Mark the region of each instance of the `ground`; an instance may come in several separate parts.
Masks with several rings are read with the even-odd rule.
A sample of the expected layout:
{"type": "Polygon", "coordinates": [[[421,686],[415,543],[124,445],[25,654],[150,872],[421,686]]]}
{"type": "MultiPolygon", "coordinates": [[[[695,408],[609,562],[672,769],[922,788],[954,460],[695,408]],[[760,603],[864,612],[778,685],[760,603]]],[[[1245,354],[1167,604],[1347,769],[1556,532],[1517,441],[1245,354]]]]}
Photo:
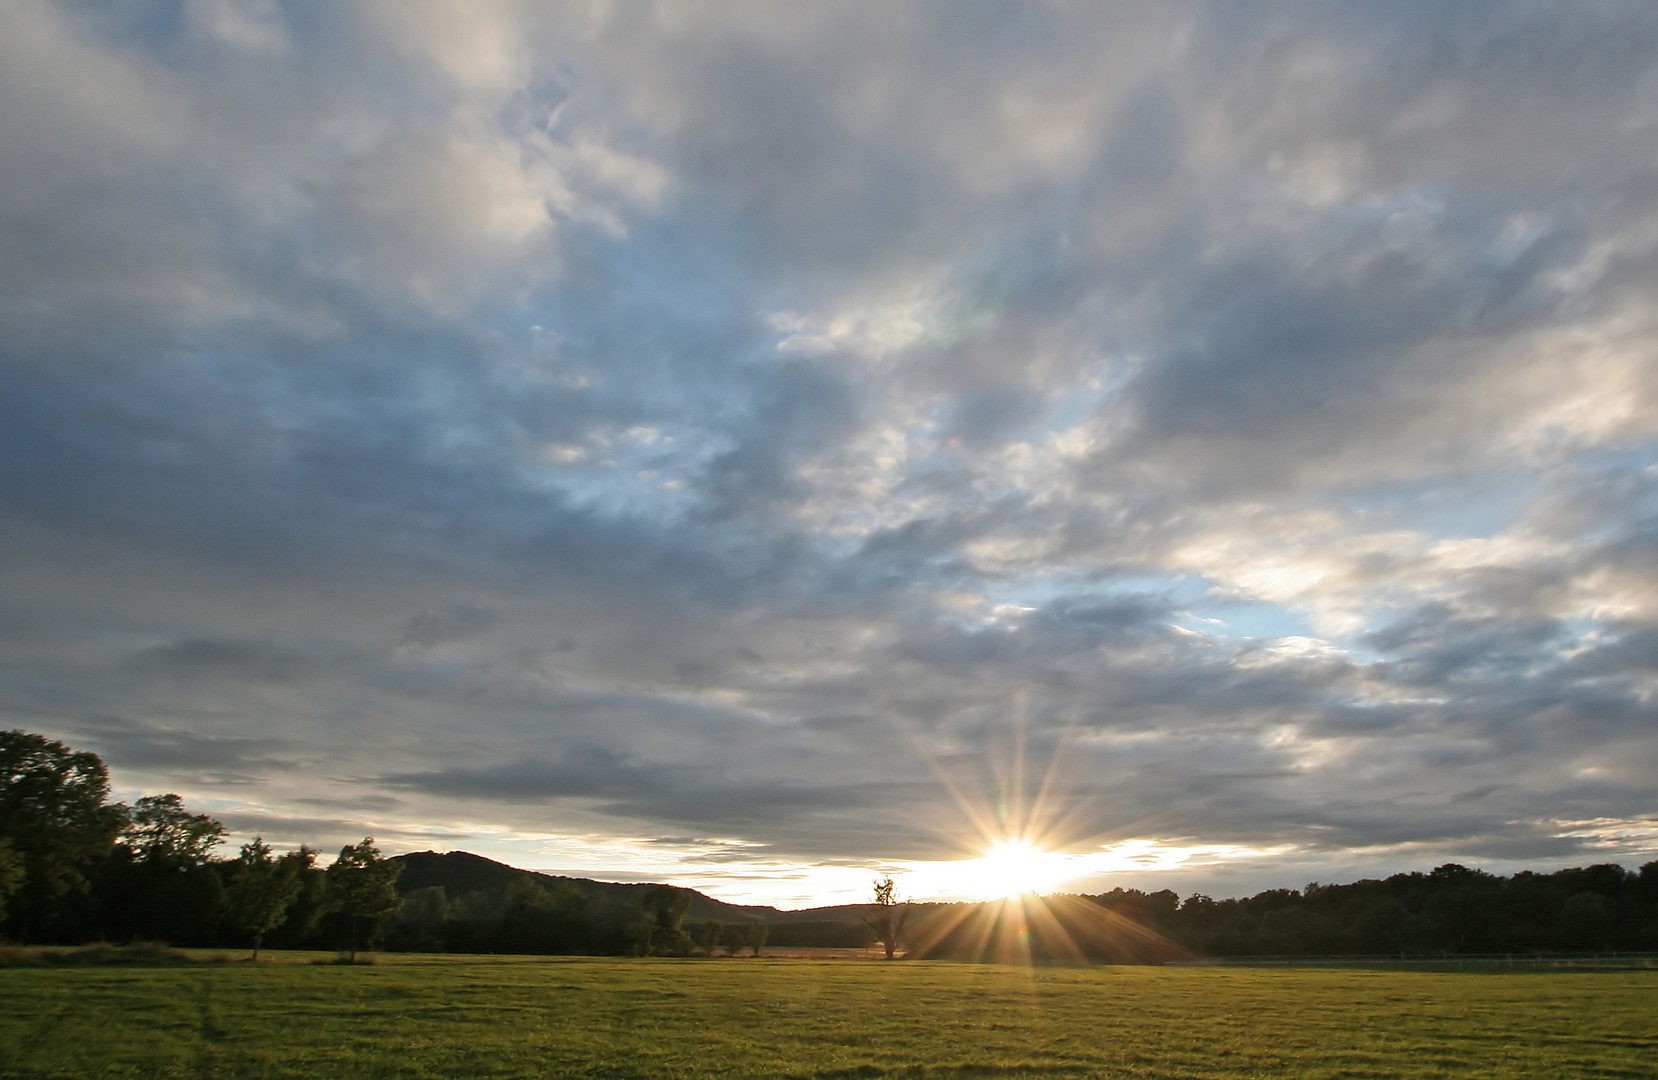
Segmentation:
{"type": "Polygon", "coordinates": [[[1141,1078],[1658,1077],[1658,971],[1450,972],[1296,969],[1102,967],[1029,969],[922,962],[748,958],[705,960],[398,956],[355,967],[308,962],[319,957],[279,953],[268,963],[237,962],[159,967],[9,968],[0,970],[0,1075],[7,1077],[584,1077],[617,1078],[1134,1077],[1141,1078]]]}

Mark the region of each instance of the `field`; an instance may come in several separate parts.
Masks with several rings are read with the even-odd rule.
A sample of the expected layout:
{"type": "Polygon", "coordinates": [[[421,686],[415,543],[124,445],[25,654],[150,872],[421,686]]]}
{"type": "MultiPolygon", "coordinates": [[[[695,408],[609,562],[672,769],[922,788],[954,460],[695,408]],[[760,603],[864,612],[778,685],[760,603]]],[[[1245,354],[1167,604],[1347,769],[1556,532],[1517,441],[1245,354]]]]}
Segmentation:
{"type": "Polygon", "coordinates": [[[0,1075],[7,1077],[569,1077],[632,1078],[1117,1077],[1220,1078],[1264,1077],[1658,1077],[1658,971],[1475,973],[1320,969],[1156,968],[1027,969],[931,963],[773,959],[655,960],[382,956],[374,966],[318,965],[292,954],[255,966],[243,962],[165,967],[12,968],[0,970],[0,1075]]]}

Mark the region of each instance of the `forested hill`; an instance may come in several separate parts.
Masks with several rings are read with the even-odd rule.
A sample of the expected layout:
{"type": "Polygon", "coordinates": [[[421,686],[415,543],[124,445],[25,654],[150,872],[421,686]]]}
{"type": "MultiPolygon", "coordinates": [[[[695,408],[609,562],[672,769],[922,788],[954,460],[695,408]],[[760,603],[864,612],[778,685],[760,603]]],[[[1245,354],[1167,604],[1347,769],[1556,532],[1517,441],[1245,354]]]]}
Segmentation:
{"type": "MultiPolygon", "coordinates": [[[[550,892],[565,884],[576,886],[585,896],[612,900],[621,906],[639,908],[643,892],[653,886],[646,884],[619,883],[568,877],[517,868],[467,852],[440,853],[428,851],[395,856],[391,861],[402,864],[397,890],[404,896],[435,886],[442,887],[451,899],[474,893],[504,893],[512,883],[527,877],[550,892]]],[[[687,888],[691,900],[686,916],[693,920],[716,919],[724,921],[784,921],[789,914],[769,906],[732,905],[687,888]]]]}
{"type": "MultiPolygon", "coordinates": [[[[397,888],[404,897],[433,886],[442,887],[450,899],[473,893],[503,893],[513,882],[527,877],[550,892],[563,883],[578,887],[585,896],[610,898],[624,906],[638,908],[642,893],[652,885],[600,881],[520,869],[468,852],[441,853],[428,851],[395,856],[390,861],[403,865],[397,888]]],[[[685,917],[695,921],[714,919],[729,922],[759,920],[776,926],[803,923],[840,923],[860,926],[869,909],[867,904],[838,905],[785,911],[768,905],[733,905],[690,889],[682,890],[692,897],[685,917]]]]}
{"type": "MultiPolygon", "coordinates": [[[[1102,909],[1144,933],[1131,942],[1119,934],[1096,950],[1099,959],[1136,959],[1149,962],[1185,955],[1331,954],[1408,954],[1658,949],[1658,861],[1632,871],[1610,864],[1504,877],[1453,864],[1343,885],[1309,885],[1301,889],[1275,889],[1233,900],[1119,888],[1097,895],[1052,898],[1042,904],[1079,942],[1089,934],[1090,912],[1102,909]]],[[[420,890],[440,885],[454,912],[477,906],[486,895],[503,898],[517,880],[520,892],[532,880],[551,893],[584,896],[591,918],[617,918],[639,908],[651,886],[608,883],[525,872],[475,855],[422,853],[398,858],[405,866],[399,890],[413,901],[420,890]]],[[[687,899],[685,915],[690,921],[765,922],[776,944],[842,944],[862,942],[867,935],[847,935],[846,927],[862,927],[871,910],[864,904],[791,911],[726,904],[690,890],[679,890],[687,899]]],[[[962,955],[981,948],[991,936],[981,924],[1000,910],[996,905],[918,904],[906,908],[909,944],[921,955],[962,955]]]]}

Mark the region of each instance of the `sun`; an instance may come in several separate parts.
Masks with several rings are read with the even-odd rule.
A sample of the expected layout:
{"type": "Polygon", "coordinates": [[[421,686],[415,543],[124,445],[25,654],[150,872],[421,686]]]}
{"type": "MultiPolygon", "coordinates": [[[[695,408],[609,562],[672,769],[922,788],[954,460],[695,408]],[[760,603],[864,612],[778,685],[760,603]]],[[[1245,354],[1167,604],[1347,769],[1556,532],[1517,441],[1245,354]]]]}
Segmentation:
{"type": "Polygon", "coordinates": [[[1034,893],[1039,894],[1053,891],[1070,877],[1066,856],[1059,852],[1046,850],[1027,840],[996,841],[987,847],[979,858],[965,861],[959,864],[963,889],[988,899],[999,899],[1034,893]]]}

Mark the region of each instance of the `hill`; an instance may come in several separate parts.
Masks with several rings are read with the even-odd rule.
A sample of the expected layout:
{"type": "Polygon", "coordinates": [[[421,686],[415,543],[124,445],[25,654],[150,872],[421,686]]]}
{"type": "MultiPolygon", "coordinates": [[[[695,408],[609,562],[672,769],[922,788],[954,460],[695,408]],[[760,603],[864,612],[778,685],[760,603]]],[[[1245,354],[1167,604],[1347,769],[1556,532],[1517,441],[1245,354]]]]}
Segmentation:
{"type": "MultiPolygon", "coordinates": [[[[549,889],[567,882],[576,885],[586,895],[602,898],[617,906],[638,907],[641,892],[653,886],[649,883],[618,883],[562,876],[520,869],[468,852],[442,853],[427,851],[393,857],[403,868],[397,887],[403,896],[431,886],[442,886],[449,897],[458,898],[471,893],[502,893],[512,881],[527,876],[549,889]]],[[[790,911],[762,905],[732,905],[693,890],[687,890],[693,897],[686,917],[692,921],[717,920],[724,922],[762,921],[771,924],[814,922],[861,923],[862,905],[845,905],[790,911]]]]}

